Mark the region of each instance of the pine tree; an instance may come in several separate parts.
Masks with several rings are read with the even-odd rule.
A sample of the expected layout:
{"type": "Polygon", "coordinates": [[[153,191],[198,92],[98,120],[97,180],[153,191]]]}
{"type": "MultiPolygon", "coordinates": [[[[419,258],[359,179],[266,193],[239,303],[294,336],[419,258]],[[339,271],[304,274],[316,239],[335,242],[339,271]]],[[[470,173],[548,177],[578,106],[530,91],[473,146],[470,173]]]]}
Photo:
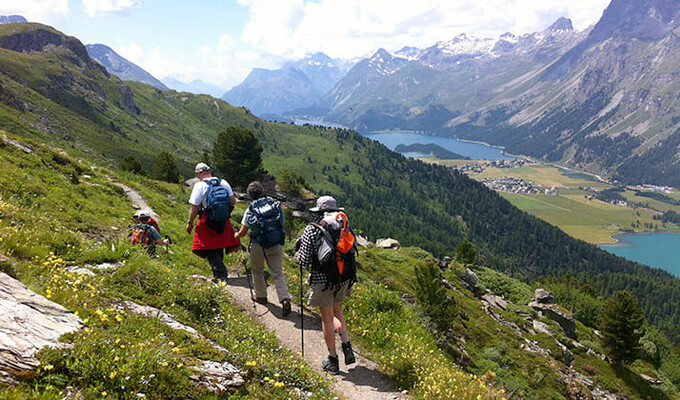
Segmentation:
{"type": "Polygon", "coordinates": [[[153,170],[154,179],[160,180],[172,183],[179,183],[180,179],[180,172],[177,166],[175,159],[173,155],[167,152],[162,152],[158,154],[153,170]]]}
{"type": "Polygon", "coordinates": [[[469,240],[465,239],[460,242],[456,248],[455,255],[457,260],[464,264],[471,264],[475,263],[477,257],[477,253],[472,243],[469,240]]]}
{"type": "Polygon", "coordinates": [[[125,157],[121,163],[120,168],[124,171],[131,172],[137,174],[143,175],[144,173],[140,161],[130,154],[129,156],[125,157]]]}
{"type": "Polygon", "coordinates": [[[233,185],[239,187],[244,187],[258,176],[263,173],[261,153],[263,149],[257,138],[250,130],[240,127],[229,127],[225,131],[220,133],[213,147],[212,158],[218,173],[224,175],[221,177],[226,179],[233,185]]]}
{"type": "Polygon", "coordinates": [[[448,295],[446,289],[443,284],[443,277],[438,267],[433,264],[428,264],[424,266],[417,266],[415,269],[416,280],[415,285],[415,292],[417,300],[423,308],[426,314],[441,333],[447,332],[452,326],[457,313],[458,306],[454,298],[448,295]]]}
{"type": "Polygon", "coordinates": [[[603,337],[603,346],[608,356],[616,363],[623,363],[631,361],[635,359],[639,351],[643,325],[645,321],[642,311],[634,297],[628,291],[620,291],[616,293],[615,297],[607,299],[604,304],[600,316],[600,327],[603,337]]]}

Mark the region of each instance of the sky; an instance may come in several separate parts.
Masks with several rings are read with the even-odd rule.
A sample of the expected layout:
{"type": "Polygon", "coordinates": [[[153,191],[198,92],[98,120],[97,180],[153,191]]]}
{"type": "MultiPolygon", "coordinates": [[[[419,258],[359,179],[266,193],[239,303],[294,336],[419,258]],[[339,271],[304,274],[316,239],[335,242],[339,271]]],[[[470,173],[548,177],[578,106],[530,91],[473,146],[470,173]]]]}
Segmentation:
{"type": "Polygon", "coordinates": [[[393,52],[407,46],[425,48],[463,33],[480,37],[496,37],[505,32],[521,34],[543,30],[563,15],[571,19],[575,28],[581,30],[597,22],[611,0],[284,0],[0,0],[0,15],[22,15],[30,21],[49,25],[88,44],[98,43],[106,45],[160,79],[171,77],[187,82],[198,79],[226,90],[241,82],[253,68],[279,69],[286,61],[301,59],[307,54],[321,51],[333,58],[346,59],[368,56],[381,47],[393,52]]]}

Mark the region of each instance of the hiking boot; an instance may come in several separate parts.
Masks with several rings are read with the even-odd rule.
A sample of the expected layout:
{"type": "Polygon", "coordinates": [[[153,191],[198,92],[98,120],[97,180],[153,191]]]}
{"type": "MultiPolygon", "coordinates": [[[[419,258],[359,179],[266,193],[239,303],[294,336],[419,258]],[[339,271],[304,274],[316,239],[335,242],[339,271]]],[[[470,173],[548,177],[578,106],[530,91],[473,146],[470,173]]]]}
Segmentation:
{"type": "Polygon", "coordinates": [[[327,360],[322,361],[322,369],[332,374],[338,374],[339,372],[339,360],[337,356],[333,357],[329,355],[327,360]]]}
{"type": "Polygon", "coordinates": [[[342,343],[342,353],[343,351],[345,365],[347,365],[355,363],[355,356],[350,342],[349,341],[346,343],[342,343]]]}
{"type": "Polygon", "coordinates": [[[284,317],[290,314],[291,312],[291,303],[289,298],[282,300],[281,305],[282,303],[282,316],[284,316],[284,317]]]}
{"type": "Polygon", "coordinates": [[[214,276],[211,280],[214,284],[218,284],[221,282],[225,283],[225,285],[228,281],[228,277],[226,276],[214,276]]]}
{"type": "Polygon", "coordinates": [[[263,305],[267,305],[268,303],[267,297],[254,297],[253,300],[258,303],[263,305]]]}

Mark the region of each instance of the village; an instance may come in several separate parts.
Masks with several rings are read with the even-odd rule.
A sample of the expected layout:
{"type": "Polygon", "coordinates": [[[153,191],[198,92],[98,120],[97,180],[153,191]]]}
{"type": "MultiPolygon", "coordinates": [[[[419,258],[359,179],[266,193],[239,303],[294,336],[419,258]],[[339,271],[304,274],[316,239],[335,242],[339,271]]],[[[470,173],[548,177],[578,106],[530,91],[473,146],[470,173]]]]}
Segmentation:
{"type": "Polygon", "coordinates": [[[489,161],[485,163],[470,164],[466,164],[460,167],[454,166],[453,168],[458,170],[460,172],[468,174],[473,173],[480,173],[484,172],[488,168],[519,168],[524,166],[527,160],[521,159],[514,159],[512,160],[497,160],[489,161]]]}

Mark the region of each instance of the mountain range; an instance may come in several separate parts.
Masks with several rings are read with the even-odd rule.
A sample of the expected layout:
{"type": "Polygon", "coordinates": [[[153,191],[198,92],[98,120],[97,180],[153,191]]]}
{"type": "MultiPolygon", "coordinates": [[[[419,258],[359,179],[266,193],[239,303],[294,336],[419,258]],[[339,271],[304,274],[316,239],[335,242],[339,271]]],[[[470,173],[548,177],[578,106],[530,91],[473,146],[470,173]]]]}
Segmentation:
{"type": "MultiPolygon", "coordinates": [[[[362,132],[404,130],[483,141],[506,147],[508,151],[611,177],[627,183],[653,183],[680,187],[680,110],[677,106],[680,44],[678,35],[680,0],[613,0],[595,25],[583,31],[574,30],[570,19],[560,18],[545,30],[518,36],[508,32],[496,38],[483,38],[462,34],[424,49],[405,47],[393,54],[383,49],[357,63],[328,91],[312,104],[292,113],[308,119],[319,119],[343,125],[362,132]]],[[[312,84],[303,75],[279,69],[275,71],[255,71],[238,89],[240,103],[247,104],[247,98],[258,112],[281,113],[299,108],[300,98],[313,99],[312,84]],[[268,96],[265,89],[274,88],[274,94],[268,96]]]]}
{"type": "Polygon", "coordinates": [[[167,77],[162,79],[163,83],[170,88],[182,92],[187,92],[197,94],[207,94],[213,97],[218,98],[224,93],[224,89],[214,85],[210,84],[198,79],[188,82],[184,82],[172,77],[167,77]]]}
{"type": "Polygon", "coordinates": [[[244,81],[224,94],[221,98],[233,105],[246,107],[257,115],[276,114],[280,115],[301,108],[311,107],[320,97],[331,89],[345,72],[348,67],[347,61],[338,63],[323,53],[316,53],[307,56],[301,60],[289,63],[280,69],[272,70],[257,68],[252,71],[244,81]]]}

